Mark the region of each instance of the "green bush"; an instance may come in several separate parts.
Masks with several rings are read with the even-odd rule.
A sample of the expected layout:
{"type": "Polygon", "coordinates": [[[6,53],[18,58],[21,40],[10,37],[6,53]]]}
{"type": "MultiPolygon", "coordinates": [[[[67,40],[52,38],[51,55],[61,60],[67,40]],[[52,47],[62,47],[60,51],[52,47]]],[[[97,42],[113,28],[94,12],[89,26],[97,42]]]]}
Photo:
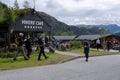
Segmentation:
{"type": "Polygon", "coordinates": [[[82,48],[82,44],[81,41],[73,40],[72,42],[71,40],[72,47],[73,49],[78,48],[82,48]]]}
{"type": "Polygon", "coordinates": [[[7,5],[4,4],[0,2],[0,26],[10,26],[12,21],[12,14],[10,10],[7,6],[7,5]]]}

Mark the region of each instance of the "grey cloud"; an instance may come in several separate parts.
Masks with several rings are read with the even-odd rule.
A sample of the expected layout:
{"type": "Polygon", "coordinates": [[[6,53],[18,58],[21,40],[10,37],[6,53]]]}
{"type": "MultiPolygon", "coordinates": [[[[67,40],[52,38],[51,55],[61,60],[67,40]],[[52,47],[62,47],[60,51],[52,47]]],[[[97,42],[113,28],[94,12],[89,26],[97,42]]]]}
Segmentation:
{"type": "Polygon", "coordinates": [[[46,7],[50,9],[56,9],[60,7],[60,5],[58,5],[56,1],[54,1],[48,0],[47,3],[46,7]]]}
{"type": "MultiPolygon", "coordinates": [[[[72,23],[74,24],[75,23],[74,21],[75,19],[79,19],[78,24],[83,22],[84,24],[84,22],[89,24],[89,23],[93,24],[91,23],[96,24],[94,23],[99,24],[108,24],[113,23],[120,24],[119,22],[120,20],[119,15],[120,17],[120,7],[119,3],[118,5],[106,5],[110,8],[108,8],[104,10],[100,9],[102,7],[96,8],[92,9],[94,8],[85,9],[85,8],[77,10],[78,11],[70,11],[65,8],[60,4],[56,1],[58,0],[47,0],[46,3],[46,7],[44,7],[45,12],[53,16],[58,19],[63,21],[64,22],[69,23],[67,24],[72,23]],[[86,21],[86,17],[88,18],[86,21]],[[60,17],[62,18],[59,18],[60,17]]],[[[73,0],[77,2],[84,1],[86,0],[84,0],[73,0]]],[[[87,5],[86,3],[85,5],[87,5]]]]}
{"type": "MultiPolygon", "coordinates": [[[[110,5],[109,7],[109,4],[107,9],[105,9],[101,10],[103,9],[98,8],[96,8],[92,9],[94,8],[85,9],[87,8],[79,9],[76,11],[70,11],[66,9],[68,8],[64,8],[61,4],[59,4],[57,0],[36,0],[36,9],[39,11],[43,11],[53,16],[59,20],[60,20],[68,24],[76,23],[80,24],[79,23],[96,24],[109,24],[114,23],[115,25],[115,23],[120,25],[120,4],[114,5],[110,5]]],[[[0,0],[1,1],[7,4],[12,6],[14,2],[14,0],[0,0]]],[[[19,1],[19,5],[23,5],[22,4],[25,0],[17,0],[19,1]]],[[[33,0],[26,0],[29,1],[31,5],[32,7],[33,5],[33,0]]],[[[73,0],[77,2],[84,1],[86,0],[84,0],[73,0]]],[[[86,3],[85,5],[87,5],[86,3]]]]}
{"type": "Polygon", "coordinates": [[[13,2],[15,0],[10,1],[12,0],[0,0],[0,1],[8,6],[11,6],[12,8],[13,2]]]}
{"type": "Polygon", "coordinates": [[[84,0],[73,0],[77,2],[82,1],[86,1],[84,0]]]}
{"type": "Polygon", "coordinates": [[[0,0],[1,2],[5,2],[8,3],[12,1],[8,0],[0,0]]]}

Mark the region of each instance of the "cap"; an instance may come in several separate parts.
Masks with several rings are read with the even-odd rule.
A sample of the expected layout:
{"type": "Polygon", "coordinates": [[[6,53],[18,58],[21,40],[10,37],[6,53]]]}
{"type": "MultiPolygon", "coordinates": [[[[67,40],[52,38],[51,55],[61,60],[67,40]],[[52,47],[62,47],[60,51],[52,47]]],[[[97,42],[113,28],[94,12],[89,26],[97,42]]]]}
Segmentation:
{"type": "Polygon", "coordinates": [[[19,33],[19,36],[23,36],[24,34],[23,33],[19,33]]]}

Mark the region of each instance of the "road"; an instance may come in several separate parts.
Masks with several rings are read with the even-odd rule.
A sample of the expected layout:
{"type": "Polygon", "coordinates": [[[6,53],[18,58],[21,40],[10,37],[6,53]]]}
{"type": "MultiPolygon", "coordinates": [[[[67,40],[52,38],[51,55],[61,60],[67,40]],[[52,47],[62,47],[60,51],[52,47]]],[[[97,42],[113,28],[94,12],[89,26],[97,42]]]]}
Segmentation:
{"type": "Polygon", "coordinates": [[[91,57],[90,57],[88,62],[85,62],[85,58],[81,58],[70,61],[65,63],[59,64],[54,65],[42,66],[27,68],[13,70],[1,71],[0,72],[0,80],[120,80],[120,55],[110,55],[108,56],[91,57]]]}

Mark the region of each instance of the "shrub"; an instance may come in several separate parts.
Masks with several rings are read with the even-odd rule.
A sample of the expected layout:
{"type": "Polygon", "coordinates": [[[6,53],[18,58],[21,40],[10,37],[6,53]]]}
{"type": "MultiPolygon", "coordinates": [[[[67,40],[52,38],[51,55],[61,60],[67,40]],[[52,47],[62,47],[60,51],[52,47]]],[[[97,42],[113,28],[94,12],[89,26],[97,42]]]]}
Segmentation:
{"type": "Polygon", "coordinates": [[[82,48],[82,44],[81,41],[73,40],[72,42],[71,40],[72,47],[73,49],[78,48],[82,48]]]}

